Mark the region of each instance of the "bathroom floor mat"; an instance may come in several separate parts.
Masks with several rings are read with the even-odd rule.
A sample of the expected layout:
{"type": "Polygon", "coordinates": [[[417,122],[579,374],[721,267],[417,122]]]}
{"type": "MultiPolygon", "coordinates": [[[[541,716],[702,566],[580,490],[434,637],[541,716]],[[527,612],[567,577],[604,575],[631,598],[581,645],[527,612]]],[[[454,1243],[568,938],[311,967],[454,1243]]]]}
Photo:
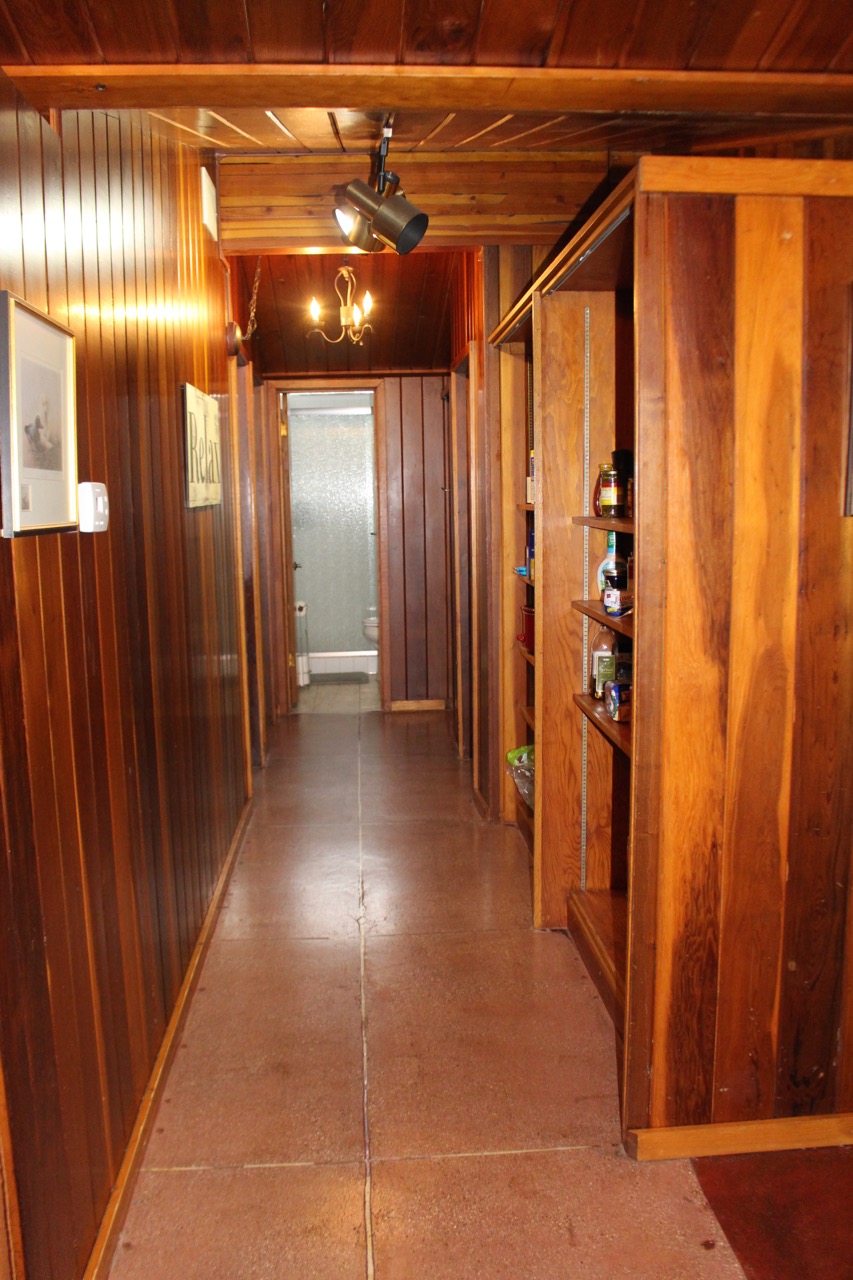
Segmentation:
{"type": "Polygon", "coordinates": [[[310,684],[359,684],[368,683],[369,675],[364,672],[335,672],[327,673],[310,674],[310,684]]]}

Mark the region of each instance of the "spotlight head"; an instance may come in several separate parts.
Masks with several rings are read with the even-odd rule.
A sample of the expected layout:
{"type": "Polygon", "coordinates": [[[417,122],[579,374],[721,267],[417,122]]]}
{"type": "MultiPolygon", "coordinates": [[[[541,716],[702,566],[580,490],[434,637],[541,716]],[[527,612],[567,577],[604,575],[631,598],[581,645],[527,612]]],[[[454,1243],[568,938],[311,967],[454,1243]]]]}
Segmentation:
{"type": "Polygon", "coordinates": [[[371,225],[372,234],[378,239],[396,250],[399,255],[406,255],[421,241],[427,229],[429,215],[419,210],[400,194],[395,194],[384,200],[371,225]]]}
{"type": "Polygon", "coordinates": [[[364,252],[376,252],[384,250],[385,245],[374,237],[371,232],[370,220],[353,204],[335,209],[335,216],[344,239],[350,244],[364,252]]]}
{"type": "MultiPolygon", "coordinates": [[[[418,244],[427,230],[428,216],[406,200],[402,194],[396,193],[396,184],[399,180],[394,175],[394,184],[389,189],[395,193],[382,196],[360,179],[350,181],[345,190],[345,199],[356,212],[356,221],[359,216],[368,224],[369,232],[373,238],[394,249],[400,255],[407,254],[418,244]]],[[[357,243],[353,238],[354,231],[346,237],[353,243],[357,243]]]]}

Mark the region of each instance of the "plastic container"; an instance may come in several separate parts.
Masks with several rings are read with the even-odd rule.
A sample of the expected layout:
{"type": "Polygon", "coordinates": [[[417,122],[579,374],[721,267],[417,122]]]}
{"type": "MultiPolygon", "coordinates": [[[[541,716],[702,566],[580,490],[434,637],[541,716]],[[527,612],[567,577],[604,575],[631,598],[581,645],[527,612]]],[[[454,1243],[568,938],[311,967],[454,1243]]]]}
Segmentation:
{"type": "Polygon", "coordinates": [[[518,791],[525,803],[532,809],[534,803],[535,779],[535,746],[529,744],[508,752],[506,757],[507,765],[507,772],[512,776],[518,791]]]}

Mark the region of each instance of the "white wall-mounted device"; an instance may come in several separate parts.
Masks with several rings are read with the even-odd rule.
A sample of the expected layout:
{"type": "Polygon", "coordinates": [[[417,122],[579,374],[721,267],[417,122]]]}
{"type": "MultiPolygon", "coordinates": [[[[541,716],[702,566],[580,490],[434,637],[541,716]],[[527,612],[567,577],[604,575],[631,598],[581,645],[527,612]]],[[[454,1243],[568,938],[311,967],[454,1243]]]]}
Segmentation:
{"type": "Polygon", "coordinates": [[[101,532],[107,530],[109,521],[109,502],[106,486],[99,482],[83,482],[78,485],[78,527],[80,532],[101,532]]]}

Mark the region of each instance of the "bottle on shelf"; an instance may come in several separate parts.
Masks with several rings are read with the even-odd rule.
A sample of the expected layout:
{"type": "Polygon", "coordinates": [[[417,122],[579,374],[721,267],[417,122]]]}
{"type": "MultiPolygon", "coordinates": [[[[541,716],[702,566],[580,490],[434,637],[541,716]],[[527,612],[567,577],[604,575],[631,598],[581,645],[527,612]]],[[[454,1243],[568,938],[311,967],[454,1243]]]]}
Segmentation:
{"type": "Polygon", "coordinates": [[[616,679],[616,655],[618,646],[617,635],[609,628],[601,625],[592,638],[589,653],[589,674],[588,693],[594,698],[603,700],[605,683],[616,679]]]}
{"type": "Polygon", "coordinates": [[[605,700],[605,688],[608,683],[615,682],[628,687],[632,685],[633,650],[631,641],[625,637],[617,635],[609,627],[602,625],[593,635],[589,651],[589,671],[588,692],[594,699],[605,700]]]}
{"type": "Polygon", "coordinates": [[[599,597],[604,602],[606,586],[606,575],[624,572],[627,580],[627,571],[628,567],[626,559],[618,553],[616,543],[616,532],[608,529],[607,536],[607,552],[599,564],[596,571],[596,584],[599,597]]]}

